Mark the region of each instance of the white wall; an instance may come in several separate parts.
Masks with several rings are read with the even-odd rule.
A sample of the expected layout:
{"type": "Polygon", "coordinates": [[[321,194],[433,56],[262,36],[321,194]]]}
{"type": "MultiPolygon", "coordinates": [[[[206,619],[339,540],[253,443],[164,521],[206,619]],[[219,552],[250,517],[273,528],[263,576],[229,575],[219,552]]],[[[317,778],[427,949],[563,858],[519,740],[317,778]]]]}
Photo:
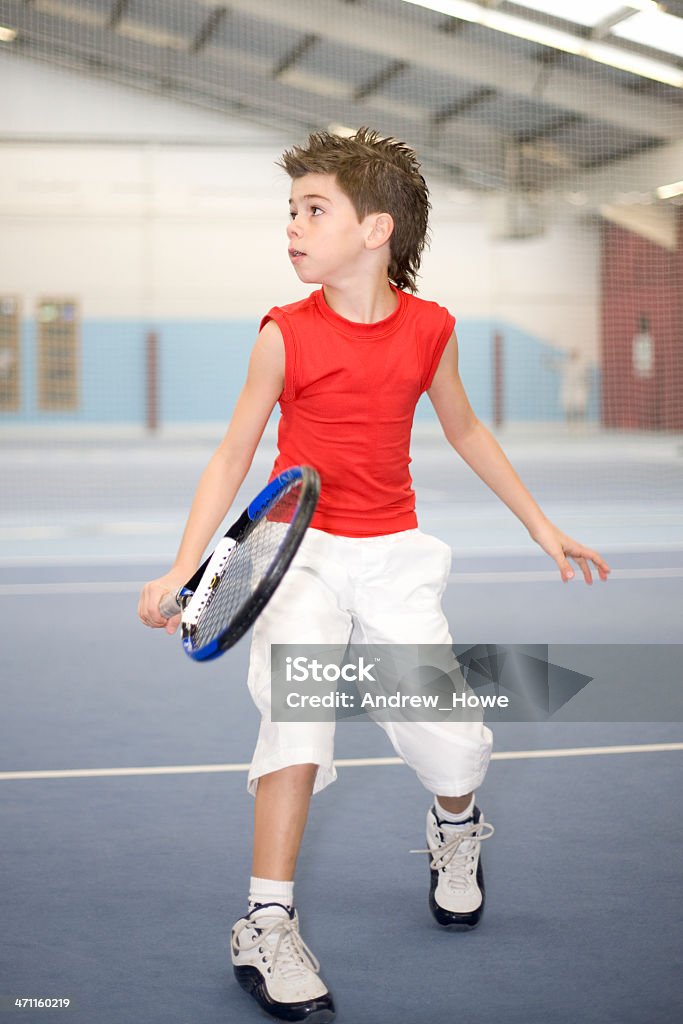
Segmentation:
{"type": "MultiPolygon", "coordinates": [[[[290,138],[158,98],[3,54],[0,58],[0,95],[13,98],[0,126],[0,290],[22,295],[29,313],[38,294],[63,293],[80,295],[84,317],[215,318],[257,317],[272,304],[294,300],[311,290],[298,282],[287,261],[285,235],[288,183],[274,162],[290,138]]],[[[459,318],[498,318],[558,346],[580,345],[591,356],[596,350],[599,283],[597,235],[592,227],[568,218],[553,222],[541,238],[525,241],[493,241],[484,204],[478,198],[433,182],[432,246],[425,260],[420,294],[447,304],[459,318]]]]}

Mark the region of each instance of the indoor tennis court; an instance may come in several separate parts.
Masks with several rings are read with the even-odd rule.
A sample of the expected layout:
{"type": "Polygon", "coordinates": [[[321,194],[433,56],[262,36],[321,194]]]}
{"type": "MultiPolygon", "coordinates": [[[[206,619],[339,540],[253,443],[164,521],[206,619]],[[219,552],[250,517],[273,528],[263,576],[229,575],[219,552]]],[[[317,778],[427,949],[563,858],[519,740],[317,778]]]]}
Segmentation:
{"type": "MultiPolygon", "coordinates": [[[[348,721],[336,728],[337,781],[314,798],[296,874],[296,905],[343,1024],[411,1024],[455,1018],[486,1024],[670,1022],[681,1013],[681,690],[676,651],[683,641],[683,3],[615,0],[480,0],[231,0],[226,6],[202,0],[0,0],[0,427],[0,602],[4,640],[0,761],[3,870],[0,1006],[2,1020],[64,1019],[82,1024],[246,1022],[264,1018],[232,976],[229,933],[249,890],[253,801],[245,786],[260,719],[247,689],[248,636],[208,665],[185,658],[178,638],[144,628],[135,615],[140,588],[171,566],[199,476],[229,423],[263,314],[310,293],[287,265],[288,178],[275,164],[284,149],[320,129],[347,136],[366,124],[417,148],[432,197],[431,238],[418,290],[456,315],[462,379],[471,402],[551,521],[606,557],[610,581],[561,583],[557,568],[514,516],[446,442],[426,394],[416,409],[410,465],[420,528],[450,545],[454,560],[442,604],[456,645],[564,645],[610,652],[613,692],[629,693],[590,715],[577,697],[554,714],[495,724],[493,760],[476,799],[496,833],[484,846],[487,912],[473,934],[445,933],[428,913],[428,859],[409,853],[424,843],[425,790],[373,723],[348,721]]],[[[231,509],[232,519],[268,481],[276,453],[277,408],[231,509]]]]}

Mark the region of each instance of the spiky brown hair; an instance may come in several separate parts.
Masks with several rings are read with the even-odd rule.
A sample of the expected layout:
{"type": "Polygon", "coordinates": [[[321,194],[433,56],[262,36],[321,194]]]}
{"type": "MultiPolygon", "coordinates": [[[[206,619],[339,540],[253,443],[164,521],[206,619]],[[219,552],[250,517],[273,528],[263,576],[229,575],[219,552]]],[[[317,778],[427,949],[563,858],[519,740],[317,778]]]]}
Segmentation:
{"type": "Polygon", "coordinates": [[[350,199],[360,221],[369,214],[382,212],[390,214],[395,225],[390,240],[390,260],[388,275],[398,288],[417,292],[416,279],[425,246],[428,240],[429,193],[415,151],[400,141],[382,136],[375,130],[363,126],[350,138],[322,131],[311,134],[306,145],[294,147],[284,152],[278,163],[294,180],[312,172],[334,175],[339,187],[350,199]]]}

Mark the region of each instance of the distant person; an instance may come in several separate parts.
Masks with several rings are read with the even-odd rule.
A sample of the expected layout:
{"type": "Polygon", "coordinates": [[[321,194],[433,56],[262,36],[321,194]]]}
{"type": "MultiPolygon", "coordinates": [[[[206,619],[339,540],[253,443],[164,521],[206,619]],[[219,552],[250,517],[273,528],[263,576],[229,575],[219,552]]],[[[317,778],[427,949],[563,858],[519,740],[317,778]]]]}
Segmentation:
{"type": "Polygon", "coordinates": [[[546,358],[545,366],[561,375],[559,395],[559,402],[567,425],[574,426],[585,422],[589,395],[588,374],[583,354],[577,346],[568,350],[561,355],[556,355],[546,358]]]}
{"type": "Polygon", "coordinates": [[[560,402],[564,412],[567,424],[576,425],[585,422],[588,399],[588,388],[587,371],[581,351],[577,348],[573,348],[569,352],[564,362],[560,395],[560,402]]]}

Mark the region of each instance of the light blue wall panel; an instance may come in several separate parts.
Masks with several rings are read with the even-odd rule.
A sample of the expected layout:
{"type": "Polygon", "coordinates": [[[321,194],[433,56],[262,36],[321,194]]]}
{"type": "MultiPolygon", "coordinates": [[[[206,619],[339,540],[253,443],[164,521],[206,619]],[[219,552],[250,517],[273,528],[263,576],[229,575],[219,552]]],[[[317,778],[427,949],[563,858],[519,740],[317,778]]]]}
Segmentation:
{"type": "Polygon", "coordinates": [[[246,376],[249,356],[258,332],[258,320],[218,322],[209,321],[195,322],[174,321],[159,326],[160,348],[160,402],[159,415],[162,422],[228,421],[246,376]]]}
{"type": "Polygon", "coordinates": [[[82,325],[81,378],[81,407],[78,418],[88,422],[115,423],[132,423],[145,422],[145,344],[146,328],[138,322],[126,321],[87,321],[82,325]]]}
{"type": "MultiPolygon", "coordinates": [[[[151,325],[131,320],[88,320],[81,324],[80,351],[79,410],[71,413],[41,412],[37,406],[37,365],[35,324],[25,321],[22,332],[22,405],[19,412],[0,414],[0,422],[142,424],[146,416],[146,337],[151,325]]],[[[160,423],[228,422],[245,378],[249,357],[258,328],[257,320],[221,321],[172,321],[154,324],[158,337],[158,410],[160,423]]],[[[510,324],[464,320],[458,323],[461,376],[476,415],[489,422],[493,413],[492,386],[493,338],[496,328],[502,334],[504,357],[504,421],[559,421],[564,417],[559,401],[561,381],[561,358],[551,346],[510,324]]],[[[598,368],[592,368],[588,419],[598,420],[600,379],[598,368]]],[[[425,395],[416,409],[416,423],[434,422],[435,414],[425,395]]]]}

